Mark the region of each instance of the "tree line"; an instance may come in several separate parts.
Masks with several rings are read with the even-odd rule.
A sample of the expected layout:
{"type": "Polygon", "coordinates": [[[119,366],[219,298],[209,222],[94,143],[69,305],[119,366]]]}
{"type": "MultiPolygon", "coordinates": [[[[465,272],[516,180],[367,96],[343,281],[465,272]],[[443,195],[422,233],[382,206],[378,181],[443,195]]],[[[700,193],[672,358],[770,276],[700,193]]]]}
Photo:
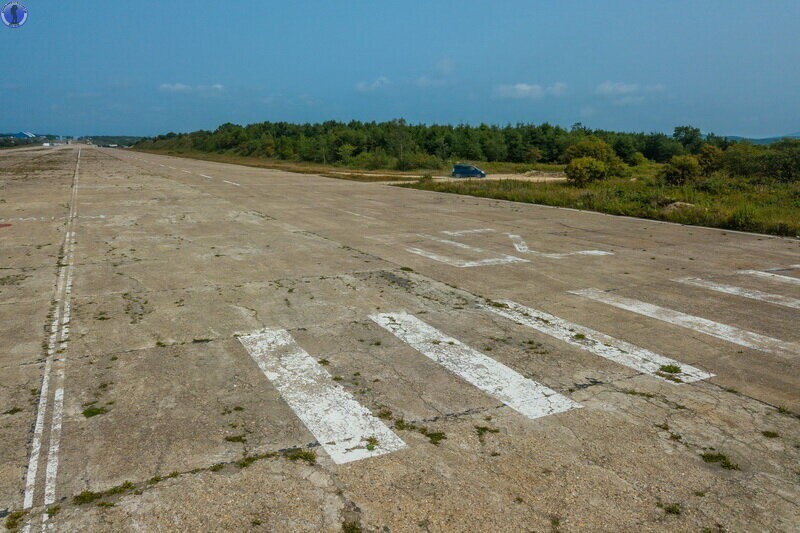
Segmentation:
{"type": "Polygon", "coordinates": [[[170,133],[141,141],[135,146],[145,149],[182,152],[192,151],[225,153],[264,158],[340,165],[362,169],[444,169],[453,161],[569,164],[578,158],[588,179],[624,174],[627,168],[651,161],[692,167],[687,172],[699,172],[725,170],[734,175],[763,175],[789,181],[800,176],[800,141],[786,140],[767,146],[756,146],[712,134],[702,134],[700,129],[690,126],[677,126],[671,134],[618,132],[588,128],[578,122],[569,129],[547,123],[499,126],[482,124],[478,126],[409,124],[402,119],[382,123],[353,121],[347,123],[334,121],[312,124],[295,124],[284,122],[263,122],[244,126],[227,123],[213,131],[201,130],[189,133],[170,133]]]}

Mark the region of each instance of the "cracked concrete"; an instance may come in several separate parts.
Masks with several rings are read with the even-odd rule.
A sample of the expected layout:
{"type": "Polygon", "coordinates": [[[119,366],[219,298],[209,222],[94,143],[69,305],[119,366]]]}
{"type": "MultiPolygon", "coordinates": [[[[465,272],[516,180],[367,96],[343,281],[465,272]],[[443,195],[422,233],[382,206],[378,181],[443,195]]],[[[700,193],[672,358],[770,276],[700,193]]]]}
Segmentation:
{"type": "MultiPolygon", "coordinates": [[[[64,531],[191,530],[340,531],[344,523],[356,523],[365,531],[580,531],[793,530],[800,521],[800,407],[798,363],[569,294],[582,289],[616,290],[628,297],[797,343],[797,310],[675,283],[674,278],[693,277],[798,298],[799,287],[735,273],[739,270],[785,268],[798,263],[799,241],[441,194],[123,151],[82,148],[69,344],[66,350],[63,424],[53,526],[64,531]],[[267,329],[282,329],[350,396],[408,445],[394,452],[337,466],[236,337],[267,329]],[[581,338],[572,344],[488,310],[506,299],[563,319],[562,338],[574,323],[716,376],[691,383],[675,383],[590,353],[581,338]],[[448,355],[450,338],[582,406],[532,420],[464,379],[456,370],[483,371],[472,361],[447,368],[418,349],[448,355]],[[375,323],[369,316],[405,313],[439,331],[413,344],[375,323]],[[85,504],[74,497],[122,487],[85,504]],[[548,252],[522,255],[508,233],[530,249],[548,252]],[[517,255],[530,261],[491,264],[493,259],[517,255]],[[603,250],[614,255],[567,255],[579,250],[603,250]]],[[[69,205],[75,146],[49,150],[10,150],[0,155],[0,218],[13,225],[0,229],[0,314],[0,514],[20,509],[43,370],[43,346],[69,205]]],[[[29,514],[36,530],[43,508],[39,500],[29,514]]]]}

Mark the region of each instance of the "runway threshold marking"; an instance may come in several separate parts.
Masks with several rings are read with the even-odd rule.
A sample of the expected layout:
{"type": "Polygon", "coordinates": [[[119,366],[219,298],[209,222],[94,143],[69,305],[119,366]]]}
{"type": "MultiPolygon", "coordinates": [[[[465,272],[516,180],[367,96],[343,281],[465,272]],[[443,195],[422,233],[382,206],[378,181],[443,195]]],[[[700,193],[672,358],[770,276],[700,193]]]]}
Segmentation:
{"type": "Polygon", "coordinates": [[[796,309],[800,309],[800,299],[790,297],[782,295],[763,292],[758,290],[729,285],[698,278],[680,278],[672,281],[737,296],[761,301],[796,309]]]}
{"type": "Polygon", "coordinates": [[[711,378],[712,374],[619,339],[604,334],[583,326],[569,322],[551,314],[528,307],[510,300],[498,300],[499,306],[483,306],[483,309],[511,320],[517,323],[534,329],[581,349],[643,373],[651,375],[672,383],[689,383],[711,378]],[[672,365],[679,367],[680,373],[665,373],[661,367],[672,365]]]}
{"type": "Polygon", "coordinates": [[[706,319],[611,293],[597,289],[591,288],[577,291],[570,291],[568,293],[584,297],[622,309],[689,329],[727,341],[738,345],[783,356],[797,356],[800,352],[800,345],[706,319]]]}
{"type": "Polygon", "coordinates": [[[375,314],[369,317],[373,321],[419,352],[485,393],[495,398],[528,418],[533,419],[567,411],[582,406],[568,398],[541,384],[526,378],[514,370],[438,330],[412,315],[402,312],[375,314]]]}
{"type": "MultiPolygon", "coordinates": [[[[451,257],[415,247],[409,247],[405,251],[459,268],[465,268],[515,263],[526,263],[530,260],[504,254],[496,257],[478,260],[464,260],[451,257]]],[[[462,243],[425,234],[420,234],[419,236],[436,242],[464,250],[479,254],[485,253],[485,250],[462,243]]]]}
{"type": "Polygon", "coordinates": [[[312,357],[298,345],[288,331],[281,329],[274,329],[239,337],[239,340],[262,371],[337,465],[394,452],[406,447],[405,443],[382,422],[333,379],[331,375],[312,357]]]}
{"type": "Polygon", "coordinates": [[[534,250],[531,250],[521,236],[512,234],[507,234],[510,239],[511,239],[516,251],[550,259],[562,259],[571,256],[579,255],[596,256],[601,256],[614,255],[613,252],[609,252],[600,250],[583,250],[571,252],[559,253],[547,253],[534,250]]]}
{"type": "Polygon", "coordinates": [[[742,270],[738,271],[739,274],[750,275],[778,282],[800,285],[800,278],[795,277],[776,274],[775,273],[757,270],[742,270]]]}

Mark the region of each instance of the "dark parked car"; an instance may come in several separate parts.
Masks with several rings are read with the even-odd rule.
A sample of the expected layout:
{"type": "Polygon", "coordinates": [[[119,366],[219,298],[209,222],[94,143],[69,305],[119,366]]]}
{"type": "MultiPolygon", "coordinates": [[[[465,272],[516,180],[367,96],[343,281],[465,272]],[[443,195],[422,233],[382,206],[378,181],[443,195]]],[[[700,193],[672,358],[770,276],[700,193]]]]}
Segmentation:
{"type": "Polygon", "coordinates": [[[486,173],[477,167],[473,165],[463,164],[455,164],[450,175],[453,177],[459,178],[464,177],[476,177],[481,178],[486,177],[486,173]]]}

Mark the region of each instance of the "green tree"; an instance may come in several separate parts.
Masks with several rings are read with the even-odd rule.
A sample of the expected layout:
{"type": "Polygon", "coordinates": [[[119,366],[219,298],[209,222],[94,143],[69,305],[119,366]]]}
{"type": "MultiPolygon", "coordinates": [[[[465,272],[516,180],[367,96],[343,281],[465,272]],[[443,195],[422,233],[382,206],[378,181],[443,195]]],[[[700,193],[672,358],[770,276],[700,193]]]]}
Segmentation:
{"type": "Polygon", "coordinates": [[[670,160],[664,167],[661,174],[663,179],[669,184],[674,185],[682,185],[691,182],[700,175],[701,169],[700,165],[696,157],[689,155],[682,155],[680,156],[673,156],[670,160]]]}
{"type": "Polygon", "coordinates": [[[674,128],[673,134],[673,138],[677,141],[689,152],[694,154],[698,153],[703,143],[703,138],[700,129],[690,126],[679,126],[674,128]]]}
{"type": "Polygon", "coordinates": [[[593,157],[579,157],[571,160],[565,169],[565,173],[569,182],[577,186],[584,186],[588,183],[604,179],[608,176],[608,167],[606,163],[593,157]]]}
{"type": "Polygon", "coordinates": [[[703,175],[708,176],[712,173],[722,168],[723,152],[721,149],[714,145],[710,144],[703,144],[697,156],[697,159],[703,175]]]}
{"type": "Polygon", "coordinates": [[[746,142],[740,142],[731,146],[724,152],[722,161],[724,169],[734,176],[742,176],[757,175],[762,173],[762,162],[761,158],[762,150],[746,142]]]}

